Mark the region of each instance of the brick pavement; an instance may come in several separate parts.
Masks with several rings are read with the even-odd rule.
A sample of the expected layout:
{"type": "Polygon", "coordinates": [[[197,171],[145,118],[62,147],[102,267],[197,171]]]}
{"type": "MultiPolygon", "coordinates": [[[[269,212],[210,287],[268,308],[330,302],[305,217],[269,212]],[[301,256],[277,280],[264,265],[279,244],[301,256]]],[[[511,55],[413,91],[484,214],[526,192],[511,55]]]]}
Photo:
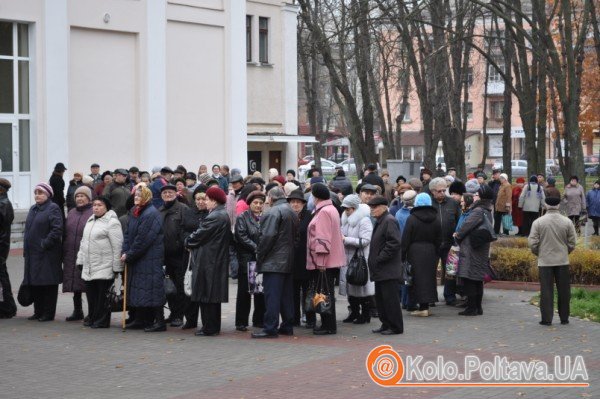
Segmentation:
{"type": "MultiPolygon", "coordinates": [[[[283,337],[273,340],[252,340],[248,333],[234,332],[235,285],[230,287],[230,302],[223,307],[223,334],[214,338],[195,337],[192,332],[170,328],[166,333],[149,334],[138,331],[123,332],[118,328],[119,314],[113,314],[113,329],[93,330],[62,321],[72,310],[71,294],[60,294],[56,322],[48,323],[26,321],[32,310],[20,308],[17,318],[0,321],[0,356],[3,366],[0,373],[0,398],[74,398],[78,397],[171,398],[251,398],[282,397],[295,398],[322,397],[327,399],[342,398],[549,398],[600,397],[600,324],[574,319],[567,326],[555,325],[547,329],[538,325],[539,315],[538,309],[528,304],[531,292],[488,289],[484,294],[484,316],[467,318],[457,316],[458,309],[438,305],[430,318],[416,318],[405,314],[405,334],[385,338],[370,332],[379,322],[360,326],[338,323],[338,335],[317,337],[304,328],[295,329],[295,337],[283,337]],[[496,354],[515,360],[550,359],[556,354],[584,355],[590,379],[590,388],[386,388],[381,388],[371,381],[365,369],[365,359],[372,347],[388,343],[401,354],[423,355],[427,359],[434,359],[438,354],[462,364],[464,354],[476,354],[488,360],[496,354]]],[[[16,292],[22,274],[22,257],[10,256],[9,271],[16,292]]],[[[338,320],[345,317],[345,300],[340,298],[338,320]]]]}

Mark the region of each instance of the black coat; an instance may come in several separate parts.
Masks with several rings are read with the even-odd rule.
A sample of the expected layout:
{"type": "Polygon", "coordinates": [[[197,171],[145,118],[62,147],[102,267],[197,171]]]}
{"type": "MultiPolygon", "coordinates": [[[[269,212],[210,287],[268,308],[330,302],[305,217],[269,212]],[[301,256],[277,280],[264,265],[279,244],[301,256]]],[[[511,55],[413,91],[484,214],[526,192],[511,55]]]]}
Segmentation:
{"type": "Polygon", "coordinates": [[[24,235],[24,255],[25,261],[24,284],[37,286],[48,285],[57,285],[62,283],[62,253],[63,219],[61,208],[50,200],[40,205],[36,204],[31,207],[27,216],[24,235]]]}
{"type": "Polygon", "coordinates": [[[417,303],[429,303],[437,301],[437,285],[436,274],[439,250],[441,243],[441,229],[436,210],[431,206],[422,206],[413,208],[410,215],[407,220],[402,236],[402,249],[403,259],[408,261],[412,266],[413,280],[413,284],[411,288],[414,294],[414,298],[417,303]]]}
{"type": "Polygon", "coordinates": [[[438,220],[441,230],[441,249],[446,252],[454,243],[453,235],[455,231],[458,220],[461,214],[460,206],[459,202],[447,196],[442,203],[438,203],[434,198],[432,205],[437,212],[438,220]]]}
{"type": "Polygon", "coordinates": [[[402,274],[401,251],[401,238],[397,219],[387,212],[376,220],[374,227],[370,245],[370,249],[368,263],[371,281],[401,280],[402,274]]]}
{"type": "Polygon", "coordinates": [[[67,208],[69,211],[72,209],[76,207],[75,198],[75,192],[79,187],[83,186],[82,180],[78,182],[74,180],[69,181],[69,186],[67,190],[66,201],[67,208]]]}
{"type": "Polygon", "coordinates": [[[126,260],[128,271],[128,303],[133,307],[154,307],[163,306],[165,301],[163,261],[164,253],[164,242],[161,217],[159,211],[148,203],[137,218],[130,212],[123,244],[123,252],[126,256],[126,260]]]}
{"type": "Polygon", "coordinates": [[[261,273],[265,272],[288,273],[292,273],[294,266],[294,252],[293,250],[298,220],[297,216],[288,203],[286,199],[278,199],[263,216],[261,223],[261,234],[257,251],[257,271],[261,273]]]}
{"type": "Polygon", "coordinates": [[[118,184],[117,182],[113,182],[103,190],[103,196],[108,198],[112,206],[112,210],[120,217],[127,213],[127,209],[126,205],[127,201],[131,194],[129,187],[126,183],[122,184],[118,184]]]}
{"type": "Polygon", "coordinates": [[[365,184],[370,184],[375,186],[379,186],[381,189],[381,194],[382,196],[385,192],[385,185],[383,180],[376,172],[372,172],[372,173],[367,174],[363,177],[362,182],[363,186],[365,184]]]}
{"type": "Polygon", "coordinates": [[[235,243],[239,267],[239,273],[247,273],[248,271],[247,266],[248,262],[256,260],[256,253],[257,247],[260,237],[260,223],[255,218],[250,210],[246,210],[236,218],[235,231],[235,243]]]}
{"type": "Polygon", "coordinates": [[[53,191],[53,195],[51,199],[54,203],[58,205],[60,210],[64,215],[65,198],[64,194],[65,184],[63,177],[55,172],[51,176],[49,180],[49,184],[53,191]]]}
{"type": "Polygon", "coordinates": [[[185,251],[184,245],[185,235],[183,223],[184,214],[189,208],[184,204],[174,199],[168,206],[166,202],[159,209],[162,219],[164,238],[165,258],[169,258],[178,257],[182,259],[182,256],[185,251]]]}
{"type": "Polygon", "coordinates": [[[194,204],[183,211],[183,227],[186,239],[191,233],[197,230],[200,225],[201,221],[209,214],[208,210],[199,210],[194,204]]]}
{"type": "Polygon", "coordinates": [[[313,215],[305,206],[298,216],[298,226],[294,243],[294,263],[293,278],[296,280],[308,280],[310,276],[309,272],[306,268],[308,226],[312,219],[313,215]]]}
{"type": "Polygon", "coordinates": [[[336,176],[331,180],[330,184],[334,187],[338,188],[343,195],[345,196],[349,195],[353,193],[353,190],[352,185],[348,177],[344,176],[336,176]]]}
{"type": "Polygon", "coordinates": [[[195,302],[208,303],[223,303],[228,302],[229,247],[232,239],[230,219],[224,206],[220,204],[210,212],[200,224],[197,230],[188,237],[185,242],[186,248],[193,250],[192,256],[194,264],[193,283],[191,300],[195,302]]]}
{"type": "MultiPolygon", "coordinates": [[[[6,193],[0,195],[0,258],[7,259],[9,254],[10,246],[11,226],[14,219],[14,211],[11,203],[6,193]]],[[[0,263],[2,262],[0,259],[0,263]]]]}

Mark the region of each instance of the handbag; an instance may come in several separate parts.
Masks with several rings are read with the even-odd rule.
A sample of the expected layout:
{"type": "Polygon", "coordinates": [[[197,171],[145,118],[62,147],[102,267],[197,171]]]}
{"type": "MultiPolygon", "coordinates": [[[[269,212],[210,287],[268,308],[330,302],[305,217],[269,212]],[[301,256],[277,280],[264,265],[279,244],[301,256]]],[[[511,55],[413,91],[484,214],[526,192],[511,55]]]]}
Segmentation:
{"type": "Polygon", "coordinates": [[[488,272],[485,274],[483,279],[484,283],[488,283],[492,281],[497,279],[497,274],[495,270],[492,266],[489,260],[488,261],[488,272]]]}
{"type": "Polygon", "coordinates": [[[189,255],[188,266],[185,272],[184,277],[183,285],[184,293],[186,296],[191,297],[192,293],[192,273],[193,275],[192,266],[192,254],[190,253],[189,255]]]}
{"type": "Polygon", "coordinates": [[[323,315],[332,315],[332,298],[330,294],[327,278],[324,270],[320,270],[315,290],[315,293],[312,299],[313,306],[316,313],[323,315]]]}
{"type": "Polygon", "coordinates": [[[350,284],[358,286],[363,286],[367,284],[368,280],[368,271],[367,262],[365,258],[364,253],[362,246],[362,239],[359,238],[359,246],[356,250],[348,265],[346,276],[346,281],[350,284]]]}
{"type": "Polygon", "coordinates": [[[513,222],[512,215],[510,214],[504,214],[502,217],[502,226],[505,231],[512,231],[513,227],[513,222]]]}
{"type": "Polygon", "coordinates": [[[445,265],[446,275],[452,277],[456,275],[458,270],[459,258],[459,250],[460,252],[459,246],[454,245],[450,248],[445,265]]]}
{"type": "MultiPolygon", "coordinates": [[[[165,274],[164,283],[164,287],[165,295],[168,296],[177,294],[177,289],[174,282],[168,274],[165,274]]],[[[167,268],[165,267],[164,267],[162,268],[167,268]]]]}
{"type": "Polygon", "coordinates": [[[249,261],[247,265],[248,281],[248,292],[251,294],[263,294],[263,275],[257,273],[256,268],[256,261],[249,261]]]}
{"type": "Polygon", "coordinates": [[[413,280],[412,269],[412,265],[406,260],[402,262],[402,268],[404,284],[407,286],[412,286],[413,280]]]}
{"type": "Polygon", "coordinates": [[[123,288],[117,294],[116,286],[114,282],[107,293],[107,297],[108,299],[107,304],[111,312],[121,312],[123,309],[123,288]]]}
{"type": "Polygon", "coordinates": [[[304,300],[304,309],[305,313],[314,313],[315,309],[313,303],[313,298],[315,295],[315,284],[313,280],[311,280],[309,284],[309,286],[306,292],[304,300]]]}
{"type": "Polygon", "coordinates": [[[31,286],[26,284],[22,283],[19,289],[17,297],[18,303],[22,306],[26,307],[31,305],[34,301],[33,299],[33,295],[31,291],[31,286]]]}
{"type": "Polygon", "coordinates": [[[494,231],[491,222],[488,217],[485,211],[483,215],[483,220],[479,226],[471,232],[470,237],[470,242],[472,247],[476,249],[481,247],[486,244],[490,243],[497,240],[497,236],[494,231]]]}

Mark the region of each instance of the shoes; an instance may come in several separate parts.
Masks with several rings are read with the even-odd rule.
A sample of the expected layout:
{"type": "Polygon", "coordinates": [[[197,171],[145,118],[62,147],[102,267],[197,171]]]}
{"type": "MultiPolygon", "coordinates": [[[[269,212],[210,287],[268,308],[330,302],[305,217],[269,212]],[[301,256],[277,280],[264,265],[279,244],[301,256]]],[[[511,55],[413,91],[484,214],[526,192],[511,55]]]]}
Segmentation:
{"type": "Polygon", "coordinates": [[[131,322],[126,324],[125,328],[129,330],[141,330],[145,328],[146,326],[140,321],[135,320],[131,322]]]}
{"type": "Polygon", "coordinates": [[[455,306],[459,308],[466,308],[467,306],[467,302],[465,301],[457,301],[456,305],[455,306]]]}
{"type": "Polygon", "coordinates": [[[545,321],[540,321],[539,323],[540,325],[549,326],[553,323],[545,321]]]}
{"type": "Polygon", "coordinates": [[[35,314],[31,316],[26,319],[31,321],[35,320],[39,320],[40,316],[35,314]]]}
{"type": "Polygon", "coordinates": [[[353,324],[361,324],[370,323],[370,319],[371,319],[370,315],[367,315],[361,314],[357,319],[353,321],[353,324]]]}
{"type": "Polygon", "coordinates": [[[314,329],[315,325],[315,323],[311,323],[313,322],[310,323],[306,323],[305,328],[310,329],[314,329]]]}
{"type": "Polygon", "coordinates": [[[203,330],[199,330],[195,332],[195,336],[216,336],[220,334],[218,332],[214,333],[208,333],[203,330]]]}
{"type": "Polygon", "coordinates": [[[259,338],[257,339],[264,338],[277,338],[278,336],[278,334],[269,333],[262,331],[260,332],[253,333],[251,334],[252,338],[259,338]]]}
{"type": "Polygon", "coordinates": [[[167,328],[166,323],[162,322],[164,323],[155,323],[151,326],[145,328],[144,331],[145,332],[163,332],[167,330],[167,328]]]}
{"type": "Polygon", "coordinates": [[[564,325],[569,324],[569,320],[561,320],[561,324],[564,325]]]}
{"type": "Polygon", "coordinates": [[[174,320],[173,319],[172,315],[170,315],[164,320],[165,322],[166,323],[170,323],[174,320]]]}
{"type": "Polygon", "coordinates": [[[382,326],[381,327],[377,329],[373,329],[372,332],[375,333],[383,333],[381,332],[385,331],[389,330],[389,328],[382,326]]]}
{"type": "Polygon", "coordinates": [[[482,308],[478,308],[477,311],[477,315],[483,315],[483,311],[482,308]]]}
{"type": "Polygon", "coordinates": [[[463,311],[458,313],[458,315],[467,316],[477,316],[478,314],[477,310],[472,310],[466,309],[463,311]]]}
{"type": "Polygon", "coordinates": [[[418,307],[406,307],[405,309],[410,312],[417,311],[418,309],[418,307]]]}
{"type": "Polygon", "coordinates": [[[54,319],[54,317],[49,316],[45,315],[43,316],[42,316],[37,320],[41,322],[53,321],[54,319]]]}
{"type": "Polygon", "coordinates": [[[254,328],[258,328],[262,329],[264,328],[264,324],[262,323],[254,323],[253,321],[253,326],[254,328]]]}
{"type": "Polygon", "coordinates": [[[173,318],[170,323],[170,326],[173,327],[179,327],[183,325],[183,320],[179,318],[173,318]]]}
{"type": "Polygon", "coordinates": [[[410,313],[413,316],[423,317],[427,317],[431,315],[430,314],[429,310],[418,310],[410,313]]]}
{"type": "Polygon", "coordinates": [[[293,330],[289,330],[287,331],[279,329],[278,332],[279,335],[292,336],[294,335],[293,330]]]}
{"type": "Polygon", "coordinates": [[[317,330],[313,330],[313,334],[316,335],[332,335],[336,334],[336,331],[323,329],[315,329],[317,330]]]}
{"type": "Polygon", "coordinates": [[[72,314],[65,319],[67,322],[83,320],[84,319],[84,315],[82,311],[80,311],[75,310],[72,314]]]}
{"type": "Polygon", "coordinates": [[[92,324],[89,326],[93,329],[104,328],[108,328],[111,326],[109,325],[94,324],[96,323],[92,324]]]}
{"type": "Polygon", "coordinates": [[[349,314],[347,318],[342,320],[343,323],[351,323],[358,319],[360,316],[360,314],[352,312],[352,313],[349,314]]]}
{"type": "Polygon", "coordinates": [[[186,321],[186,323],[181,327],[183,330],[195,328],[197,327],[197,323],[196,325],[186,321]]]}
{"type": "Polygon", "coordinates": [[[457,302],[456,300],[452,301],[447,301],[446,304],[448,306],[456,306],[457,302]]]}
{"type": "Polygon", "coordinates": [[[236,326],[236,330],[241,332],[245,332],[249,330],[248,329],[247,326],[236,326]]]}
{"type": "Polygon", "coordinates": [[[389,329],[381,332],[381,335],[396,335],[401,334],[404,332],[402,331],[398,331],[389,329]]]}

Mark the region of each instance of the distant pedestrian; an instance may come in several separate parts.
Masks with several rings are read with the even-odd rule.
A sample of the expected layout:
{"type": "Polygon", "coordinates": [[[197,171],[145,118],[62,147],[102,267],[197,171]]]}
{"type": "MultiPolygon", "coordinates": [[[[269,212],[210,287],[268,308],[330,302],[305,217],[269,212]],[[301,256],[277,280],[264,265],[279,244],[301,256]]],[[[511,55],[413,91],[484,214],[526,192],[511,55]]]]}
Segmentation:
{"type": "Polygon", "coordinates": [[[521,234],[524,236],[528,236],[533,222],[539,217],[544,201],[545,196],[543,188],[538,183],[537,175],[532,175],[529,180],[529,182],[522,191],[519,198],[519,206],[523,211],[524,219],[521,234]]]}
{"type": "Polygon", "coordinates": [[[8,192],[11,187],[11,183],[6,179],[0,177],[0,285],[2,288],[2,301],[0,301],[0,319],[5,318],[13,318],[16,314],[16,307],[6,263],[9,253],[11,241],[11,226],[14,219],[14,211],[11,203],[8,197],[8,192]]]}
{"type": "Polygon", "coordinates": [[[572,176],[569,183],[565,187],[563,198],[563,202],[566,206],[566,214],[576,227],[577,234],[579,232],[579,222],[580,218],[586,211],[586,199],[583,188],[579,182],[579,178],[576,176],[572,176]]]}
{"type": "Polygon", "coordinates": [[[588,191],[586,198],[589,217],[592,219],[593,223],[594,235],[599,236],[600,214],[600,179],[594,183],[592,190],[588,191]]]}
{"type": "Polygon", "coordinates": [[[55,166],[52,174],[48,182],[53,191],[52,202],[57,204],[63,216],[63,222],[65,218],[65,211],[64,209],[65,205],[65,182],[63,177],[64,173],[67,169],[63,163],[59,162],[55,166]]]}

